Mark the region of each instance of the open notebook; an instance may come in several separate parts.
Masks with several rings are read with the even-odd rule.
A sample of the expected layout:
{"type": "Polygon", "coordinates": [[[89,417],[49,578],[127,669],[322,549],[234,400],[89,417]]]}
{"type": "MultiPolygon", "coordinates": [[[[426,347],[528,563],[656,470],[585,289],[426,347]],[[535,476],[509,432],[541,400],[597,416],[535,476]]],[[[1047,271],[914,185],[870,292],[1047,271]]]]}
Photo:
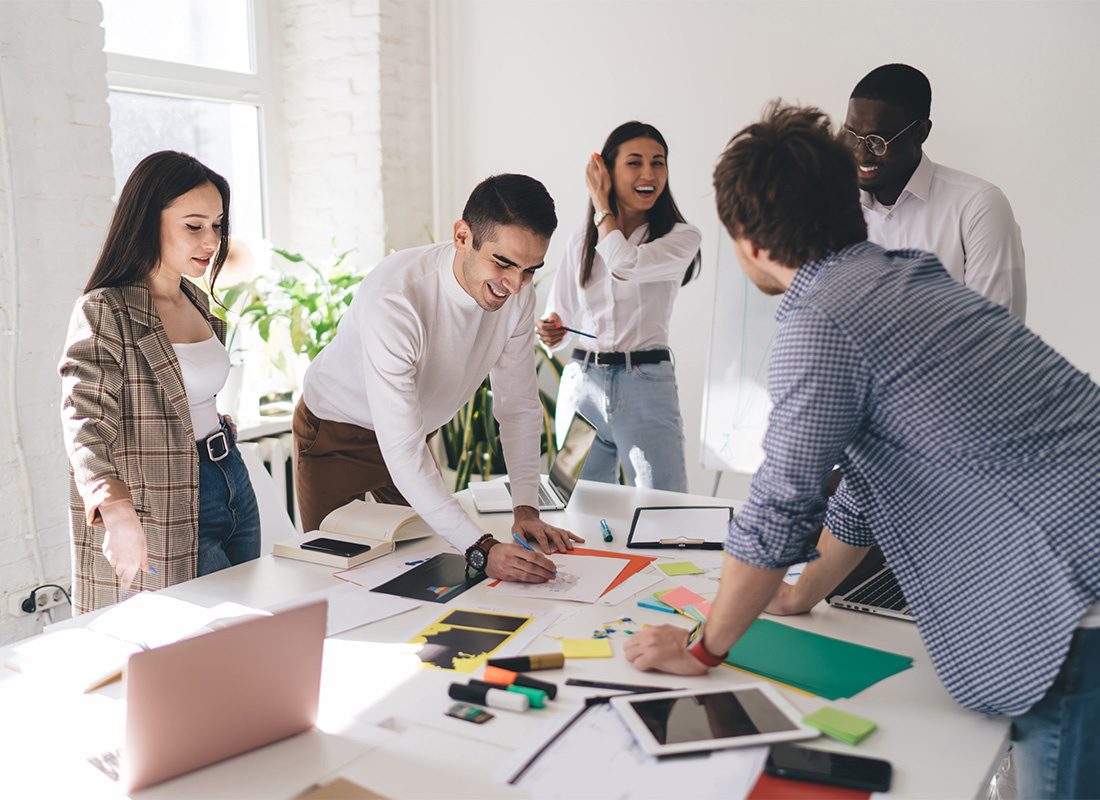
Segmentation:
{"type": "Polygon", "coordinates": [[[432,530],[413,509],[407,506],[377,503],[356,500],[333,511],[324,518],[319,529],[275,544],[273,548],[274,555],[346,569],[357,566],[368,561],[388,554],[394,550],[396,542],[423,538],[433,534],[432,530]],[[370,549],[358,555],[348,557],[301,548],[302,543],[320,537],[358,544],[369,545],[370,549]]]}

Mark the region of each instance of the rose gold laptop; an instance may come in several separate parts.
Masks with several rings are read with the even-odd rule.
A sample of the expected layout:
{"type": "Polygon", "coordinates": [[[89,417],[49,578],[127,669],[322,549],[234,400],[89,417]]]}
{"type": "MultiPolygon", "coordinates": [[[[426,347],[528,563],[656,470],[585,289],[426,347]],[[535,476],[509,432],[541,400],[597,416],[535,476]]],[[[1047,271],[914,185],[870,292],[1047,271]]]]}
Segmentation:
{"type": "MultiPolygon", "coordinates": [[[[314,725],[318,707],[323,642],[326,629],[327,601],[322,601],[231,625],[216,631],[136,654],[130,657],[124,676],[127,711],[124,747],[115,761],[117,779],[129,793],[308,730],[314,725]]],[[[110,775],[110,754],[91,761],[110,775]]]]}

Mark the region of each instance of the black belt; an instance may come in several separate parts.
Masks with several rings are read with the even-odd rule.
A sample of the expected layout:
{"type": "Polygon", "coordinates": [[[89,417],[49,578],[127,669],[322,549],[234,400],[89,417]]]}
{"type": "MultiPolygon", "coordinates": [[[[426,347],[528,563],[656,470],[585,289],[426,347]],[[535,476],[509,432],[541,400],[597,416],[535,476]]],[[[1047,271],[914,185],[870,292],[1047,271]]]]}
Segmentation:
{"type": "Polygon", "coordinates": [[[628,356],[631,364],[647,364],[658,363],[671,360],[670,350],[664,349],[659,349],[628,352],[600,352],[583,350],[578,348],[573,350],[571,359],[584,362],[587,357],[587,363],[599,366],[618,366],[627,364],[628,356]]]}
{"type": "Polygon", "coordinates": [[[200,460],[205,460],[216,462],[225,458],[235,445],[232,435],[223,428],[196,443],[200,460]]]}

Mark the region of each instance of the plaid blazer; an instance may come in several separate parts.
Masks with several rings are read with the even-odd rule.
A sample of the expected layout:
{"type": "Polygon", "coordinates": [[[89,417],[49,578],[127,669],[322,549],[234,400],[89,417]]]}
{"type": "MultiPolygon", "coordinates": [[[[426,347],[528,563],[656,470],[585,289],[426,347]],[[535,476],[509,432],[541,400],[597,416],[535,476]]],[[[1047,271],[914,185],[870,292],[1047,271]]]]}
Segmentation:
{"type": "MultiPolygon", "coordinates": [[[[158,589],[196,577],[198,530],[198,456],[180,366],[145,284],[97,289],[80,298],[73,311],[64,352],[59,367],[62,384],[61,417],[70,464],[70,503],[73,613],[82,613],[120,601],[119,582],[102,549],[105,532],[99,506],[120,499],[131,499],[147,538],[148,562],[159,574],[139,572],[131,589],[158,589]]],[[[186,279],[180,287],[207,318],[219,340],[225,342],[226,324],[209,313],[209,297],[186,279]]]]}

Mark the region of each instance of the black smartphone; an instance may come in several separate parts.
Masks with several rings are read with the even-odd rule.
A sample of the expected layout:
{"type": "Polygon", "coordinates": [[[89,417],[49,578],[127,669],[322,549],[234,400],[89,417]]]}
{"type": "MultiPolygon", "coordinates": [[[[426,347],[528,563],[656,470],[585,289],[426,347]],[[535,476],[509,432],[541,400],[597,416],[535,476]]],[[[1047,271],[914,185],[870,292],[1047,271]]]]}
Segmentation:
{"type": "Polygon", "coordinates": [[[766,773],[779,777],[884,793],[889,790],[892,776],[892,765],[884,760],[826,752],[790,745],[772,745],[764,768],[766,773]]]}
{"type": "Polygon", "coordinates": [[[355,543],[327,538],[318,538],[304,542],[299,546],[303,549],[312,550],[344,557],[353,557],[368,551],[371,549],[370,545],[355,543]]]}

